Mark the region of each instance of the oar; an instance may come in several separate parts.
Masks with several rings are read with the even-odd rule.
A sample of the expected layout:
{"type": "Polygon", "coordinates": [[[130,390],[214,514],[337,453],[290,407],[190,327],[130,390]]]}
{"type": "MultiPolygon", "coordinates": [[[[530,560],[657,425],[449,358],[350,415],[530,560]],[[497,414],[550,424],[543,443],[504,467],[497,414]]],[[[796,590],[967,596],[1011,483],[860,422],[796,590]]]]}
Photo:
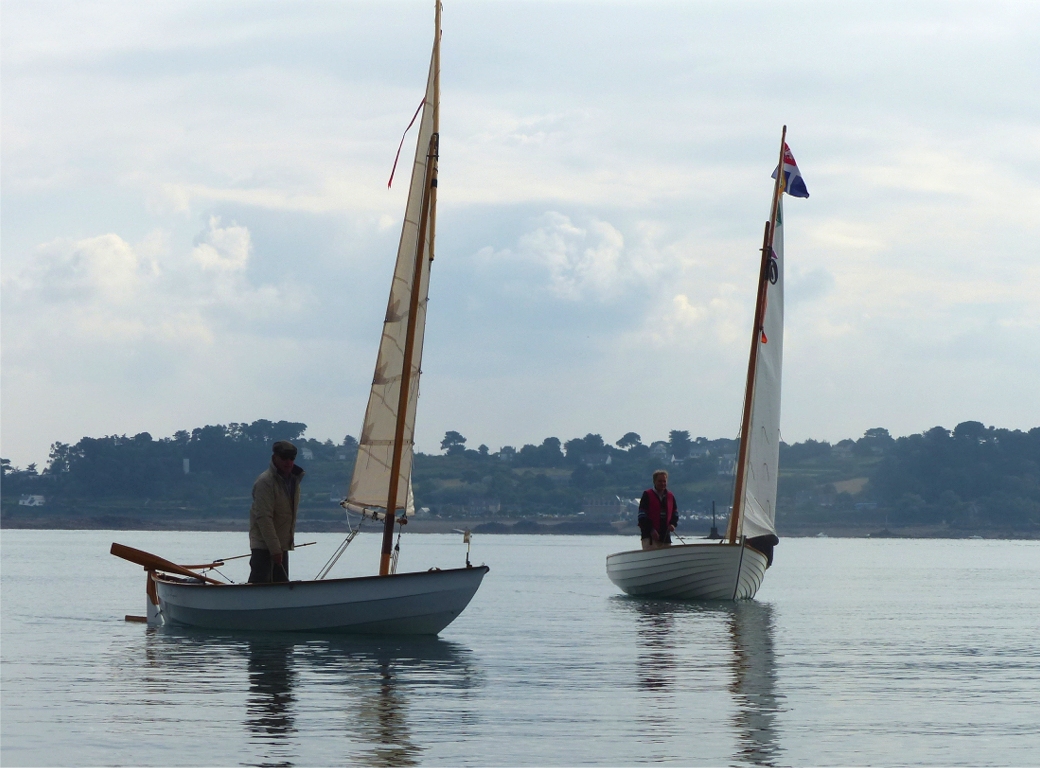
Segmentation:
{"type": "Polygon", "coordinates": [[[211,584],[223,586],[222,582],[207,577],[153,554],[113,542],[110,550],[111,554],[139,565],[149,570],[160,570],[202,580],[211,584]]]}

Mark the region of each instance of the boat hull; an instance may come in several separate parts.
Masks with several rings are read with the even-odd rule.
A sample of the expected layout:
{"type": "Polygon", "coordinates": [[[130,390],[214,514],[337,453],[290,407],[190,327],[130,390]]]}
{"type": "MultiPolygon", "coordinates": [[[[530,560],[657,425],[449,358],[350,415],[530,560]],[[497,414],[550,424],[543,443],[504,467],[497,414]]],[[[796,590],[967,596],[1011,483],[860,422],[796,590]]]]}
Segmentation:
{"type": "Polygon", "coordinates": [[[180,580],[160,574],[152,575],[164,624],[218,630],[313,632],[359,634],[436,635],[455,619],[468,605],[489,567],[476,567],[368,577],[265,584],[213,585],[180,580]]]}
{"type": "Polygon", "coordinates": [[[648,550],[636,550],[612,554],[606,560],[607,574],[611,581],[626,593],[634,596],[688,600],[732,600],[753,598],[761,585],[767,566],[767,556],[745,544],[712,543],[676,545],[648,550]]]}

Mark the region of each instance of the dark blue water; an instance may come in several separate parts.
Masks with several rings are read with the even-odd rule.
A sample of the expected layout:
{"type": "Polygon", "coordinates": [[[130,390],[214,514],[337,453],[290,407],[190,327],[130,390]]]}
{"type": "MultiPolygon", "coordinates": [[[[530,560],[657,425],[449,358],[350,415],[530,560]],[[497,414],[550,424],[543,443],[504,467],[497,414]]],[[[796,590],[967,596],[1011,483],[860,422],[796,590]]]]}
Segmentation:
{"type": "MultiPolygon", "coordinates": [[[[1040,542],[785,539],[756,601],[715,605],[646,601],[620,596],[604,574],[604,557],[635,542],[614,537],[474,536],[472,559],[492,569],[468,610],[437,639],[404,640],[224,635],[150,629],[123,621],[124,614],[144,612],[144,573],[106,553],[113,539],[186,563],[244,552],[245,534],[205,533],[3,531],[0,577],[2,679],[0,683],[0,756],[4,765],[625,765],[660,762],[688,765],[1040,765],[1040,542]]],[[[466,553],[460,536],[405,535],[401,571],[462,565],[466,553]]],[[[378,537],[362,534],[333,575],[369,574],[378,566],[378,537]]],[[[312,577],[341,539],[319,533],[316,545],[294,553],[293,576],[312,577]]],[[[245,579],[244,560],[225,569],[233,579],[245,579]]]]}

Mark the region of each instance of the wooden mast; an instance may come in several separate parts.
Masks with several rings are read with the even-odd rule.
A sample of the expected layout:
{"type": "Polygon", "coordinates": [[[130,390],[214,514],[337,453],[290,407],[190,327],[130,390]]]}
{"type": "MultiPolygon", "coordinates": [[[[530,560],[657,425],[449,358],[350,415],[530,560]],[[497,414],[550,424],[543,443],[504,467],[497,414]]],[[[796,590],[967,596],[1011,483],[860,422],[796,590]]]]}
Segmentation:
{"type": "Polygon", "coordinates": [[[737,463],[733,505],[726,538],[730,544],[736,543],[738,539],[745,495],[747,457],[750,444],[749,432],[754,398],[754,389],[758,358],[758,347],[763,329],[773,240],[780,196],[784,188],[784,166],[786,131],[786,124],[782,130],[778,165],[769,218],[765,225],[752,336],[741,426],[739,453],[737,463]]]}
{"type": "MultiPolygon", "coordinates": [[[[435,216],[434,211],[437,183],[437,161],[439,150],[439,93],[441,17],[441,4],[436,2],[436,34],[433,55],[434,71],[433,131],[428,148],[423,190],[423,200],[418,228],[416,250],[405,343],[386,511],[382,541],[379,576],[389,576],[393,536],[399,490],[399,478],[402,460],[415,342],[418,308],[422,285],[423,264],[426,256],[425,245],[427,230],[435,216]]],[[[430,253],[433,245],[431,236],[430,253]]]]}

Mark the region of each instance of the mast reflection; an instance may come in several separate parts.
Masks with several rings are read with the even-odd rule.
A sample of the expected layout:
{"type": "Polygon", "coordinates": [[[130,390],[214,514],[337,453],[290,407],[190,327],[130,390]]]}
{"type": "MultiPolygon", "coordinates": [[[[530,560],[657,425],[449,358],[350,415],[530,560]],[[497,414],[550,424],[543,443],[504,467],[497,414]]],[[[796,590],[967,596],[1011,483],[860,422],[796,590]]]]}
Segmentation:
{"type": "Polygon", "coordinates": [[[437,689],[438,696],[454,690],[467,690],[474,686],[474,674],[468,660],[468,650],[437,638],[353,638],[330,644],[327,653],[328,671],[335,671],[345,685],[344,691],[350,698],[348,721],[355,740],[362,745],[361,751],[350,756],[351,763],[375,766],[410,766],[420,764],[424,748],[416,744],[409,712],[412,698],[421,698],[428,688],[437,689]]]}
{"type": "Polygon", "coordinates": [[[776,719],[784,697],[777,693],[777,677],[773,638],[774,628],[773,609],[770,604],[753,601],[740,601],[732,606],[728,626],[733,648],[731,692],[736,706],[733,721],[739,740],[736,758],[743,762],[765,766],[775,766],[780,756],[776,719]]]}
{"type": "Polygon", "coordinates": [[[287,744],[296,733],[295,718],[296,697],[294,689],[299,674],[295,670],[294,643],[274,642],[261,639],[250,639],[247,644],[247,654],[248,692],[246,702],[246,728],[262,747],[275,750],[275,754],[264,754],[265,759],[273,759],[278,762],[265,762],[264,765],[292,765],[291,755],[285,753],[287,744]]]}
{"type": "Polygon", "coordinates": [[[670,691],[675,682],[675,669],[676,661],[672,633],[675,621],[674,617],[675,605],[670,603],[657,601],[640,601],[635,606],[637,617],[637,630],[641,641],[640,646],[638,673],[639,688],[652,692],[670,691]]]}
{"type": "Polygon", "coordinates": [[[422,751],[412,740],[404,700],[398,689],[398,682],[391,661],[382,661],[375,670],[378,676],[374,691],[371,695],[361,698],[358,703],[357,722],[359,730],[369,747],[356,759],[363,764],[373,766],[408,766],[417,765],[422,751]]]}

